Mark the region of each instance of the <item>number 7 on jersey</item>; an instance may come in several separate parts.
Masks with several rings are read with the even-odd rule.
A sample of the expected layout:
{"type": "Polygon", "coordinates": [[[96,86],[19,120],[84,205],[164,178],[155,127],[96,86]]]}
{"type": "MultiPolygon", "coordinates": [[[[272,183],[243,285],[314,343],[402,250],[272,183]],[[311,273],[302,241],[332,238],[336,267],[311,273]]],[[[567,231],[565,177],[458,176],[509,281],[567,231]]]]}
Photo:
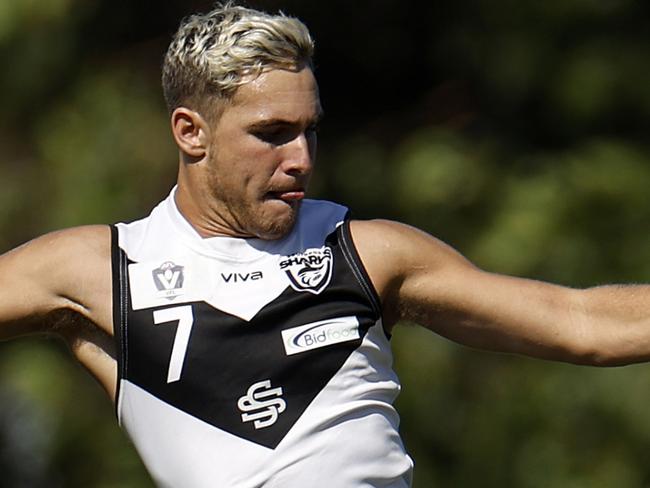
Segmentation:
{"type": "Polygon", "coordinates": [[[171,354],[168,371],[167,383],[171,383],[179,380],[180,378],[194,320],[193,313],[191,305],[180,306],[153,311],[154,323],[157,325],[176,321],[178,323],[171,354]]]}

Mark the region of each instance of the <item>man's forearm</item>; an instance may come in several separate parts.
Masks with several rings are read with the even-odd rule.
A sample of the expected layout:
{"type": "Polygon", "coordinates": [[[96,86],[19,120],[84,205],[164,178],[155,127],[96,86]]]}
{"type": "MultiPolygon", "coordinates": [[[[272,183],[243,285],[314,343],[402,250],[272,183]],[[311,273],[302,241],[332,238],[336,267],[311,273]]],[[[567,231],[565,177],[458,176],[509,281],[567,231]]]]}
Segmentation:
{"type": "Polygon", "coordinates": [[[578,291],[580,305],[575,320],[583,331],[586,346],[593,351],[590,363],[602,366],[614,366],[650,360],[650,285],[606,285],[578,291]]]}

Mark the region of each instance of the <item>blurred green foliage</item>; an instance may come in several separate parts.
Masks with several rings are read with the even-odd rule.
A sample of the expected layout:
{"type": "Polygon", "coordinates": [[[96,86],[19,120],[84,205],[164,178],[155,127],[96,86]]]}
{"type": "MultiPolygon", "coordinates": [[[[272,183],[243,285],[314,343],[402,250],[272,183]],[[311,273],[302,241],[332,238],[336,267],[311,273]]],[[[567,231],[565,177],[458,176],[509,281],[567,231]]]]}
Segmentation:
{"type": "MultiPolygon", "coordinates": [[[[311,195],[346,202],[360,218],[387,217],[414,224],[449,242],[484,269],[580,286],[619,281],[647,281],[650,277],[650,191],[650,68],[649,3],[632,0],[464,1],[444,2],[259,0],[250,4],[271,10],[281,9],[305,20],[317,39],[317,68],[326,115],[321,133],[319,169],[311,195]]],[[[138,218],[174,184],[176,157],[159,86],[159,64],[168,40],[182,15],[209,8],[211,1],[113,2],[106,0],[1,0],[0,5],[0,55],[5,67],[0,78],[0,189],[0,246],[5,249],[56,227],[138,218]]],[[[417,327],[404,325],[394,333],[395,365],[405,387],[398,402],[405,441],[416,462],[415,486],[550,487],[638,487],[650,484],[647,454],[650,443],[650,371],[646,365],[600,370],[478,352],[453,345],[417,327]]],[[[0,346],[0,487],[141,487],[152,486],[125,437],[118,431],[112,409],[100,390],[54,341],[22,340],[0,346]]]]}

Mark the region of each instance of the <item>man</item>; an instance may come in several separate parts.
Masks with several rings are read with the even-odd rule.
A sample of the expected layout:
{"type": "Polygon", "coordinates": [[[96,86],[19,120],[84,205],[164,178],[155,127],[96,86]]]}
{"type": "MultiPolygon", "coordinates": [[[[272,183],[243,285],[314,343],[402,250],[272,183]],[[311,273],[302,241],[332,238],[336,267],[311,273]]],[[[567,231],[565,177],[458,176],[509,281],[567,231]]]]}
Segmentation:
{"type": "Polygon", "coordinates": [[[316,127],[322,112],[311,62],[313,47],[308,31],[298,20],[228,5],[186,20],[177,33],[164,60],[163,84],[179,155],[178,184],[147,218],[130,224],[76,228],[48,234],[2,256],[0,266],[4,283],[0,306],[2,338],[37,332],[57,333],[66,339],[79,362],[103,385],[154,479],[162,486],[195,487],[398,487],[410,485],[412,465],[397,433],[398,417],[392,406],[399,385],[391,367],[389,339],[393,326],[402,319],[415,321],[441,335],[474,347],[584,364],[620,364],[650,360],[650,323],[644,308],[648,287],[606,287],[578,290],[483,272],[438,240],[406,225],[384,221],[348,221],[346,208],[327,202],[304,200],[316,155],[316,127]]]}

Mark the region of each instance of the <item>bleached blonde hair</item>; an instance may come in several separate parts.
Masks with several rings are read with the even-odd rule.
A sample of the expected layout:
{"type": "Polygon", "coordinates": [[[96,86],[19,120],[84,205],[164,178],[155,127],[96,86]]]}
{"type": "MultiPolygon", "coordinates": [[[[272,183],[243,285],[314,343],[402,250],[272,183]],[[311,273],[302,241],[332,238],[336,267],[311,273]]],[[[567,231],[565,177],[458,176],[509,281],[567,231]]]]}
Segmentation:
{"type": "Polygon", "coordinates": [[[213,10],[205,14],[192,15],[182,22],[169,47],[163,63],[162,78],[164,96],[170,113],[179,106],[186,106],[195,110],[209,112],[210,103],[215,99],[229,99],[241,85],[270,68],[298,69],[304,65],[312,67],[314,44],[307,27],[299,20],[280,13],[275,15],[229,3],[217,4],[213,10]]]}

